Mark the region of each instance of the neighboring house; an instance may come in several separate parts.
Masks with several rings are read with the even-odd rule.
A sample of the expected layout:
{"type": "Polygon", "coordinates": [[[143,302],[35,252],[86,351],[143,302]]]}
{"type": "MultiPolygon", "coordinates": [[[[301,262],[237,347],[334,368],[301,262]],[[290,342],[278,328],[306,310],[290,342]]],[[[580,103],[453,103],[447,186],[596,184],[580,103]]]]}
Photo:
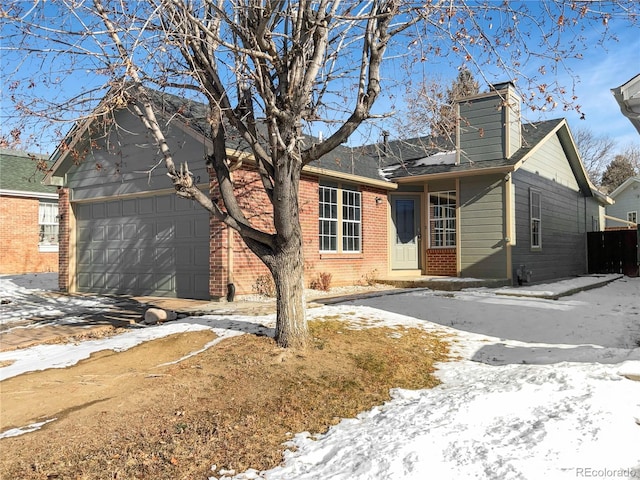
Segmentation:
{"type": "Polygon", "coordinates": [[[624,116],[628,118],[639,133],[640,133],[640,73],[622,85],[611,90],[624,116]]]}
{"type": "MultiPolygon", "coordinates": [[[[520,125],[520,101],[510,83],[460,102],[459,148],[438,146],[429,138],[389,142],[357,148],[340,147],[304,170],[300,187],[300,217],[303,233],[306,278],[309,283],[321,273],[331,273],[333,285],[353,284],[377,277],[462,276],[515,282],[519,279],[537,281],[586,273],[586,232],[600,229],[607,199],[590,184],[565,120],[520,125]]],[[[239,238],[196,204],[176,196],[163,171],[156,148],[135,115],[124,109],[114,112],[109,125],[96,122],[78,125],[52,159],[55,163],[46,181],[60,187],[61,241],[67,247],[60,259],[60,288],[66,290],[205,298],[226,297],[228,283],[234,283],[237,294],[250,293],[258,277],[268,272],[239,238]],[[79,163],[74,153],[83,152],[84,161],[79,163]]],[[[211,188],[215,199],[215,175],[206,169],[203,159],[212,146],[207,136],[206,107],[158,92],[154,98],[176,161],[187,160],[201,189],[211,188]]],[[[234,181],[254,225],[272,229],[269,206],[246,148],[234,143],[230,130],[227,137],[234,181]]]]}
{"type": "Polygon", "coordinates": [[[640,176],[637,176],[629,178],[608,195],[616,202],[606,207],[606,229],[629,228],[637,229],[640,212],[640,176]]]}
{"type": "Polygon", "coordinates": [[[37,162],[45,161],[46,157],[10,150],[1,149],[0,157],[0,274],[14,274],[48,272],[58,271],[58,196],[56,187],[46,186],[41,183],[45,174],[37,169],[37,162]]]}

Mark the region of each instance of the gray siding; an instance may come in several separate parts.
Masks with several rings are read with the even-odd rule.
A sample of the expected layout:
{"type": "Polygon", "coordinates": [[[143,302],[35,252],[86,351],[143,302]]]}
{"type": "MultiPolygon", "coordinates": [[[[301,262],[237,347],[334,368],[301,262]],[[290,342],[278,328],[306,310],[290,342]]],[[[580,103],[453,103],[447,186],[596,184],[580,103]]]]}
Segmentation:
{"type": "Polygon", "coordinates": [[[461,276],[467,277],[490,278],[507,278],[507,261],[505,245],[505,223],[504,204],[505,192],[503,175],[486,176],[461,179],[459,196],[460,214],[459,224],[461,263],[461,276]]]}
{"type": "Polygon", "coordinates": [[[532,271],[531,282],[537,282],[587,273],[586,254],[586,232],[592,230],[592,225],[598,217],[598,205],[592,197],[584,197],[580,192],[546,179],[539,175],[521,169],[513,173],[513,182],[515,191],[516,243],[512,250],[512,263],[514,271],[514,282],[516,278],[515,271],[521,264],[532,271]],[[531,187],[541,192],[541,219],[542,249],[532,250],[530,244],[530,215],[529,194],[531,187]]]}
{"type": "MultiPolygon", "coordinates": [[[[76,166],[71,167],[67,176],[67,184],[72,190],[72,201],[127,195],[172,188],[171,180],[167,177],[163,160],[158,148],[145,130],[140,120],[127,111],[118,111],[116,118],[116,126],[111,127],[104,138],[98,139],[95,146],[83,162],[76,166]],[[146,173],[155,166],[151,173],[146,173]]],[[[208,174],[206,170],[203,145],[179,127],[168,125],[165,133],[177,167],[186,160],[199,183],[208,183],[208,174]]]]}
{"type": "MultiPolygon", "coordinates": [[[[606,207],[607,215],[626,220],[628,212],[637,211],[637,216],[640,220],[640,181],[638,182],[632,182],[622,191],[615,197],[615,203],[606,207]]],[[[618,222],[607,220],[606,222],[607,226],[614,227],[626,226],[618,222]]]]}
{"type": "Polygon", "coordinates": [[[557,135],[550,138],[524,162],[521,168],[529,172],[538,174],[542,177],[553,181],[569,188],[575,191],[579,191],[579,187],[563,148],[557,135]]]}
{"type": "Polygon", "coordinates": [[[475,162],[487,160],[491,160],[504,158],[504,152],[503,127],[505,120],[500,98],[492,96],[460,103],[460,135],[461,163],[468,162],[470,158],[475,162]]]}

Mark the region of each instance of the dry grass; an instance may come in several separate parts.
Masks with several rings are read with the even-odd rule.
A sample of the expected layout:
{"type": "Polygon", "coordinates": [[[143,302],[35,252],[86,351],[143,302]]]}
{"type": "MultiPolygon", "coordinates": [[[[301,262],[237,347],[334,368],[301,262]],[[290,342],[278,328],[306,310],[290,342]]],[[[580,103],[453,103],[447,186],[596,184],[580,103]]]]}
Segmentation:
{"type": "MultiPolygon", "coordinates": [[[[389,399],[389,389],[395,387],[414,389],[434,387],[438,382],[433,375],[434,362],[445,360],[448,353],[447,343],[419,329],[372,328],[355,330],[336,320],[311,322],[312,346],[302,353],[279,350],[271,338],[245,335],[227,340],[195,357],[136,377],[135,382],[124,394],[112,393],[58,413],[58,419],[37,432],[1,441],[0,479],[205,479],[212,474],[211,465],[240,472],[249,468],[268,469],[281,463],[284,442],[297,432],[305,431],[323,433],[342,418],[351,417],[389,399]]],[[[99,359],[104,362],[125,354],[129,351],[99,359]]],[[[148,342],[144,356],[150,355],[148,342]]]]}

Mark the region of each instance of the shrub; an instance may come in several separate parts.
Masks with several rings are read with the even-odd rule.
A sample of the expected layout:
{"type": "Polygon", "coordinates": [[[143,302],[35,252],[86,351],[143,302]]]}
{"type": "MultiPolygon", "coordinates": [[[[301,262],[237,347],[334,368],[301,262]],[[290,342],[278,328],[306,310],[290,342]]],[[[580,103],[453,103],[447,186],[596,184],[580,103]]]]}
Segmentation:
{"type": "Polygon", "coordinates": [[[374,269],[362,275],[360,283],[363,285],[368,286],[374,286],[377,282],[379,276],[378,271],[377,269],[374,269]]]}
{"type": "Polygon", "coordinates": [[[320,272],[315,278],[311,280],[310,284],[310,288],[315,290],[328,291],[330,287],[332,276],[332,274],[324,272],[320,272]]]}

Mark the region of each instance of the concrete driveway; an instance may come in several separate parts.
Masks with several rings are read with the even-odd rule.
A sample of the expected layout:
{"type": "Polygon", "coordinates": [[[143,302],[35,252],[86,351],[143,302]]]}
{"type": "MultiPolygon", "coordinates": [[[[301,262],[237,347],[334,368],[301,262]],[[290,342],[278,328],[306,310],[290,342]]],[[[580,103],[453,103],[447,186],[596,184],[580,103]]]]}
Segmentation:
{"type": "Polygon", "coordinates": [[[527,363],[540,364],[555,363],[564,361],[614,363],[640,358],[640,278],[623,277],[602,287],[581,292],[555,300],[541,298],[504,295],[504,289],[474,289],[457,292],[441,292],[430,290],[410,291],[401,294],[350,300],[342,305],[362,305],[414,317],[455,329],[486,336],[486,346],[474,353],[473,360],[490,364],[527,363]]]}

